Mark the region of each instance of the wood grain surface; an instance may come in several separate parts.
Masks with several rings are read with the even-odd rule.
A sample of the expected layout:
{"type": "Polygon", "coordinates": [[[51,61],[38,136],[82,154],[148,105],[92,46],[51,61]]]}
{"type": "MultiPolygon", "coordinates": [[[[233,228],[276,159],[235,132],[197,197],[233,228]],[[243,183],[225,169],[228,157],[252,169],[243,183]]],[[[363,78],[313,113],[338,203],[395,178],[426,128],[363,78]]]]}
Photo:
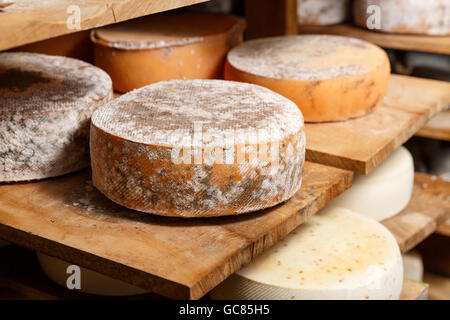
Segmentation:
{"type": "Polygon", "coordinates": [[[428,284],[424,283],[417,282],[406,279],[404,279],[403,285],[403,289],[400,298],[400,300],[427,300],[429,291],[429,287],[428,284]]]}
{"type": "Polygon", "coordinates": [[[450,110],[447,110],[440,113],[433,118],[420,130],[415,134],[418,136],[439,140],[450,141],[450,110]]]}
{"type": "Polygon", "coordinates": [[[403,144],[427,123],[430,119],[450,105],[450,83],[441,81],[421,79],[407,76],[391,75],[388,91],[381,106],[372,113],[364,117],[346,121],[330,123],[306,124],[307,146],[307,160],[353,171],[365,175],[375,168],[397,148],[403,144]]]}
{"type": "Polygon", "coordinates": [[[240,216],[204,219],[189,219],[158,217],[126,209],[111,202],[92,187],[89,171],[39,182],[0,185],[0,238],[79,265],[171,298],[196,299],[200,298],[234,272],[273,245],[350,186],[353,176],[352,172],[307,162],[304,168],[302,188],[293,198],[281,205],[259,212],[240,216]]]}
{"type": "Polygon", "coordinates": [[[424,280],[429,284],[429,300],[450,300],[450,278],[429,272],[425,272],[424,276],[424,280]]]}

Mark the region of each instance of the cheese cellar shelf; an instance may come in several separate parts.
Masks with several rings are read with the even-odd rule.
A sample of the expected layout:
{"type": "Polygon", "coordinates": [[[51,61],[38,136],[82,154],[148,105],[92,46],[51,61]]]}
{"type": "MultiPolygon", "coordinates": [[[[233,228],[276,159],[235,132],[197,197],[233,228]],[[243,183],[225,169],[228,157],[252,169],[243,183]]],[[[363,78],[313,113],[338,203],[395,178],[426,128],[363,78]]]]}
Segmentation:
{"type": "Polygon", "coordinates": [[[446,141],[450,141],[450,110],[446,110],[437,115],[428,122],[426,126],[425,126],[420,130],[416,133],[416,136],[433,139],[446,141]]]}
{"type": "Polygon", "coordinates": [[[79,0],[45,0],[41,1],[29,0],[15,0],[13,4],[0,9],[0,28],[1,32],[0,43],[0,50],[4,50],[30,43],[66,34],[98,27],[142,16],[203,2],[207,0],[93,0],[89,1],[79,0]]]}

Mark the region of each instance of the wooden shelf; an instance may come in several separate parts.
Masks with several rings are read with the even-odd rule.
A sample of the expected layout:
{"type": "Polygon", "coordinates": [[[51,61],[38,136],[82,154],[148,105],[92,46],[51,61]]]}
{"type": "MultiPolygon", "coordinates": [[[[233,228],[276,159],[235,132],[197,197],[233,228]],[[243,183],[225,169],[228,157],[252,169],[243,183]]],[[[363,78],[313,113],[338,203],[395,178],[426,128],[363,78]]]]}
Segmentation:
{"type": "Polygon", "coordinates": [[[15,0],[14,4],[0,10],[0,28],[1,32],[0,41],[0,50],[4,50],[30,43],[82,30],[85,30],[138,17],[207,1],[208,0],[91,0],[87,1],[83,0],[44,0],[40,1],[32,0],[15,0]],[[68,28],[66,22],[73,12],[67,12],[69,7],[75,5],[80,8],[80,25],[81,29],[74,30],[68,28]]]}
{"type": "Polygon", "coordinates": [[[443,224],[438,227],[437,232],[439,234],[445,236],[450,237],[450,212],[447,216],[446,220],[443,224]]]}
{"type": "Polygon", "coordinates": [[[415,134],[418,136],[439,140],[450,141],[450,109],[442,112],[433,118],[420,130],[415,134]]]}
{"type": "Polygon", "coordinates": [[[79,265],[171,298],[186,299],[199,299],[234,272],[273,245],[350,186],[352,182],[353,172],[307,162],[304,168],[302,188],[293,198],[279,206],[252,214],[230,217],[203,219],[187,219],[160,217],[141,213],[121,207],[108,200],[89,184],[90,174],[88,170],[64,177],[29,183],[0,185],[0,238],[79,265]]]}
{"type": "Polygon", "coordinates": [[[450,300],[450,278],[438,275],[433,273],[425,272],[424,276],[424,280],[429,284],[429,300],[450,300]]]}
{"type": "Polygon", "coordinates": [[[336,25],[334,26],[300,26],[299,31],[300,34],[330,34],[348,36],[362,39],[373,43],[385,48],[412,51],[418,51],[441,54],[450,54],[450,36],[429,36],[411,35],[393,34],[371,31],[351,25],[336,25]]]}
{"type": "Polygon", "coordinates": [[[365,175],[375,168],[397,148],[403,144],[428,122],[433,117],[450,105],[450,83],[404,76],[392,75],[390,81],[387,93],[381,106],[372,113],[364,117],[352,120],[330,123],[306,124],[307,146],[307,160],[353,171],[365,175]]]}
{"type": "Polygon", "coordinates": [[[425,283],[417,282],[406,279],[404,279],[403,285],[403,289],[400,298],[400,300],[427,300],[428,295],[429,291],[429,285],[425,283]]]}
{"type": "Polygon", "coordinates": [[[420,243],[429,236],[436,231],[437,227],[445,222],[450,208],[449,200],[450,198],[450,182],[426,174],[416,173],[413,191],[411,200],[409,204],[404,210],[394,217],[385,220],[381,223],[388,228],[397,240],[402,253],[407,252],[420,243]]]}

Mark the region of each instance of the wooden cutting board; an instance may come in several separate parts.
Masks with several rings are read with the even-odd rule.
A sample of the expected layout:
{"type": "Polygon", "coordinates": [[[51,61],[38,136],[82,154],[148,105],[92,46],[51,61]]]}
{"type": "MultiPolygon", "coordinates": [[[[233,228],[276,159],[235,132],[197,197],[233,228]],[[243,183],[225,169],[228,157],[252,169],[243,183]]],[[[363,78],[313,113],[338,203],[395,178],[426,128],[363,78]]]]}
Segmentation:
{"type": "Polygon", "coordinates": [[[302,188],[292,199],[277,207],[251,214],[232,217],[193,219],[158,217],[126,209],[111,202],[92,187],[89,171],[39,182],[0,185],[0,238],[62,259],[147,289],[167,297],[182,299],[199,299],[226,278],[286,235],[338,195],[351,186],[353,173],[343,170],[307,162],[304,168],[302,188]]]}
{"type": "Polygon", "coordinates": [[[421,79],[407,76],[391,75],[388,91],[381,106],[367,116],[352,120],[330,123],[306,124],[307,148],[307,160],[353,171],[365,175],[375,168],[397,148],[403,144],[428,122],[434,116],[450,105],[450,83],[441,81],[421,79]]]}

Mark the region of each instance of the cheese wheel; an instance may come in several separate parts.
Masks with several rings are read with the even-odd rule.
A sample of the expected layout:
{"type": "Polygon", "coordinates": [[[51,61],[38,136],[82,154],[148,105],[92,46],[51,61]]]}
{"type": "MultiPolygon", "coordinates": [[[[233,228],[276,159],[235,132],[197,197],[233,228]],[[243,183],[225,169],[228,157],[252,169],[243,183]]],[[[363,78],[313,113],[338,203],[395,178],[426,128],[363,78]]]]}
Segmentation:
{"type": "Polygon", "coordinates": [[[423,281],[423,277],[424,269],[422,258],[419,252],[415,250],[413,251],[412,251],[402,255],[403,264],[404,272],[404,277],[410,280],[421,282],[423,281]]]}
{"type": "Polygon", "coordinates": [[[340,208],[325,208],[291,233],[283,240],[257,257],[249,264],[228,278],[211,292],[211,298],[218,300],[228,299],[247,300],[356,300],[369,299],[374,300],[399,299],[402,288],[403,276],[403,267],[400,251],[396,241],[390,232],[379,223],[351,211],[340,208]]]}
{"type": "Polygon", "coordinates": [[[225,70],[225,79],[252,83],[264,86],[283,95],[296,103],[301,110],[307,122],[333,121],[344,120],[365,115],[380,105],[386,91],[390,73],[389,61],[385,52],[378,47],[362,40],[338,36],[316,35],[307,35],[303,36],[290,36],[259,39],[246,42],[230,51],[228,55],[225,70]]]}
{"type": "Polygon", "coordinates": [[[412,193],[414,181],[414,164],[412,156],[406,148],[401,147],[394,152],[375,169],[367,175],[355,174],[352,187],[330,202],[329,206],[342,207],[358,212],[378,221],[387,219],[397,214],[407,206],[410,200],[412,193]]]}
{"type": "Polygon", "coordinates": [[[365,28],[369,27],[375,31],[380,31],[390,33],[437,35],[450,35],[450,0],[430,0],[426,1],[420,0],[354,0],[354,19],[356,24],[365,28]],[[380,25],[373,24],[378,21],[380,25]]]}
{"type": "MultiPolygon", "coordinates": [[[[84,268],[79,268],[80,282],[80,289],[72,289],[80,292],[105,296],[128,296],[149,293],[147,290],[134,286],[122,281],[114,279],[91,270],[84,268]]],[[[40,264],[43,271],[49,279],[61,286],[68,288],[68,281],[71,285],[75,282],[72,276],[75,275],[74,270],[68,269],[72,264],[44,254],[36,253],[40,264]]]]}
{"type": "Polygon", "coordinates": [[[297,9],[298,21],[300,25],[329,25],[338,24],[346,21],[349,16],[350,8],[349,0],[297,0],[297,9]]]}
{"type": "Polygon", "coordinates": [[[217,80],[173,80],[150,85],[126,94],[97,110],[92,117],[90,145],[91,149],[93,184],[110,199],[128,208],[159,215],[183,217],[199,217],[241,214],[273,206],[292,197],[300,189],[305,152],[305,137],[302,114],[293,102],[269,90],[255,85],[217,80]]]}
{"type": "Polygon", "coordinates": [[[73,59],[39,54],[6,52],[0,54],[0,182],[32,180],[58,176],[84,168],[89,165],[89,151],[88,146],[90,117],[95,109],[112,99],[112,81],[105,72],[87,63],[73,59]]]}
{"type": "Polygon", "coordinates": [[[94,57],[96,65],[105,70],[112,77],[115,91],[127,92],[133,89],[164,80],[181,79],[206,79],[223,78],[223,66],[226,54],[232,48],[242,42],[243,31],[246,26],[241,19],[228,15],[221,15],[193,13],[183,13],[179,14],[166,14],[146,17],[98,29],[92,32],[92,39],[95,43],[94,57]]]}

